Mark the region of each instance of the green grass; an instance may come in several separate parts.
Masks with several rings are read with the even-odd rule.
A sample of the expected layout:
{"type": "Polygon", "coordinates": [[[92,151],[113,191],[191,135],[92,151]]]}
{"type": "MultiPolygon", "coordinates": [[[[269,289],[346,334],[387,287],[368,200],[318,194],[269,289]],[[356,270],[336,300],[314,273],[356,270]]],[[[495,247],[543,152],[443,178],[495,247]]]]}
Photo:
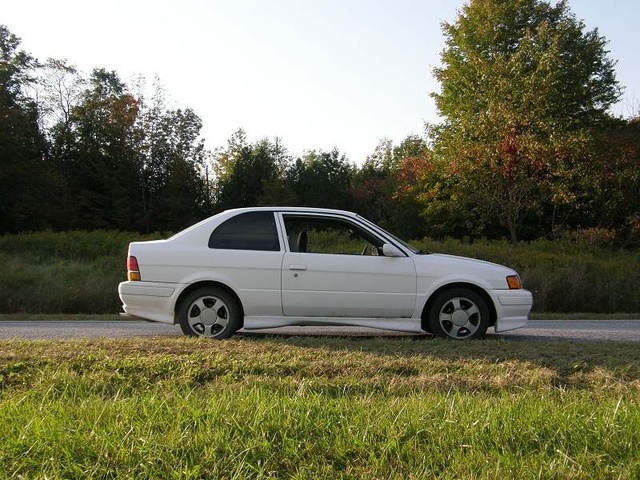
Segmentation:
{"type": "Polygon", "coordinates": [[[0,478],[332,478],[401,479],[444,478],[638,478],[640,474],[640,354],[636,344],[515,342],[503,340],[467,342],[398,338],[263,338],[238,338],[221,342],[184,338],[164,338],[53,342],[1,341],[0,350],[0,478]]]}

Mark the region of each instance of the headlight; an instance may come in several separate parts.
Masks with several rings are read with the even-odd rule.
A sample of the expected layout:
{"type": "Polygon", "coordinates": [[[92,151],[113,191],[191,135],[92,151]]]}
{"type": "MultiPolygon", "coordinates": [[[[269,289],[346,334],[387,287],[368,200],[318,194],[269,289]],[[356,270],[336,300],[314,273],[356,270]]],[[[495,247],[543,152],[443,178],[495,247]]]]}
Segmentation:
{"type": "Polygon", "coordinates": [[[521,289],[522,287],[522,282],[519,276],[520,275],[511,275],[506,277],[506,279],[509,289],[521,289]]]}

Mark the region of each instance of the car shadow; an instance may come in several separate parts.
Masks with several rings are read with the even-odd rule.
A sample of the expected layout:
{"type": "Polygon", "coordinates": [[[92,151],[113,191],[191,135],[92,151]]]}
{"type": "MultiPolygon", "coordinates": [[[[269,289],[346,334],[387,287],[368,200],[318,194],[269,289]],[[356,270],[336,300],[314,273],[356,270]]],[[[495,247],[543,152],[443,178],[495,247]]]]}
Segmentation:
{"type": "Polygon", "coordinates": [[[333,351],[337,354],[347,352],[358,352],[401,359],[428,357],[449,362],[481,362],[487,365],[505,364],[504,370],[508,372],[513,361],[541,368],[548,372],[550,385],[564,388],[588,388],[590,374],[601,375],[610,375],[613,382],[640,382],[640,351],[637,347],[637,342],[629,342],[598,340],[593,341],[575,340],[548,336],[488,334],[482,339],[466,341],[435,338],[428,334],[379,333],[354,335],[326,334],[284,334],[257,332],[239,332],[238,337],[247,342],[263,342],[300,348],[319,348],[333,351]]]}

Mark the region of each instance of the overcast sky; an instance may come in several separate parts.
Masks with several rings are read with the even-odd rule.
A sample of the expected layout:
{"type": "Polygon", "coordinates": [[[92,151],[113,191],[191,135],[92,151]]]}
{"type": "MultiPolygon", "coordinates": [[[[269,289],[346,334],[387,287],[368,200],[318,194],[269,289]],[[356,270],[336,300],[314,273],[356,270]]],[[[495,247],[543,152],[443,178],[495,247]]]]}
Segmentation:
{"type": "MultiPolygon", "coordinates": [[[[22,40],[21,47],[41,61],[47,58],[66,59],[88,74],[94,67],[116,70],[123,80],[128,81],[140,73],[150,82],[158,75],[175,107],[191,107],[203,119],[203,134],[210,149],[225,145],[232,132],[244,127],[250,140],[280,136],[292,155],[301,155],[303,150],[339,148],[352,162],[362,163],[383,137],[397,142],[409,134],[422,134],[424,122],[438,122],[435,106],[428,94],[439,89],[430,70],[438,65],[443,43],[440,22],[454,21],[463,1],[443,0],[114,0],[99,2],[84,0],[16,0],[3,2],[0,21],[22,40]]],[[[626,117],[640,110],[640,58],[637,35],[640,4],[637,0],[569,0],[569,5],[576,16],[609,40],[610,57],[617,60],[618,80],[626,87],[624,99],[613,111],[626,117]]]]}

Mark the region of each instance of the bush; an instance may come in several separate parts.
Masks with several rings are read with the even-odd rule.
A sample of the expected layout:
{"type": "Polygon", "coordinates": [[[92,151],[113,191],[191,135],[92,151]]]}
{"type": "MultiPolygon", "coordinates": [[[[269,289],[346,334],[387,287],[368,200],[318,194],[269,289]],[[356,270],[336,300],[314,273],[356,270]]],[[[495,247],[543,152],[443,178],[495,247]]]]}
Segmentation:
{"type": "Polygon", "coordinates": [[[425,251],[455,254],[481,259],[509,266],[519,272],[527,289],[534,293],[534,312],[580,312],[603,313],[640,312],[640,298],[637,287],[640,283],[640,251],[612,250],[598,247],[590,243],[575,240],[537,241],[515,245],[504,242],[476,241],[472,243],[449,239],[438,241],[425,239],[415,244],[425,251]]]}
{"type": "Polygon", "coordinates": [[[158,234],[145,237],[133,233],[96,231],[92,232],[73,231],[60,233],[45,232],[15,235],[0,237],[0,264],[4,267],[0,271],[0,313],[82,313],[89,314],[118,313],[121,304],[117,292],[117,284],[126,279],[126,258],[129,241],[159,238],[158,234]]]}
{"type": "MultiPolygon", "coordinates": [[[[60,233],[44,232],[0,237],[0,313],[40,313],[87,314],[118,313],[121,304],[117,294],[117,284],[126,278],[125,261],[129,242],[167,237],[159,234],[144,236],[134,233],[97,231],[91,232],[76,231],[60,233]]],[[[640,296],[637,292],[640,284],[640,251],[611,250],[575,239],[552,241],[539,241],[513,246],[507,242],[485,241],[468,242],[450,239],[439,241],[424,239],[414,244],[422,250],[466,256],[499,263],[513,268],[521,274],[526,287],[534,293],[534,312],[574,312],[605,313],[640,312],[640,296]]]]}

